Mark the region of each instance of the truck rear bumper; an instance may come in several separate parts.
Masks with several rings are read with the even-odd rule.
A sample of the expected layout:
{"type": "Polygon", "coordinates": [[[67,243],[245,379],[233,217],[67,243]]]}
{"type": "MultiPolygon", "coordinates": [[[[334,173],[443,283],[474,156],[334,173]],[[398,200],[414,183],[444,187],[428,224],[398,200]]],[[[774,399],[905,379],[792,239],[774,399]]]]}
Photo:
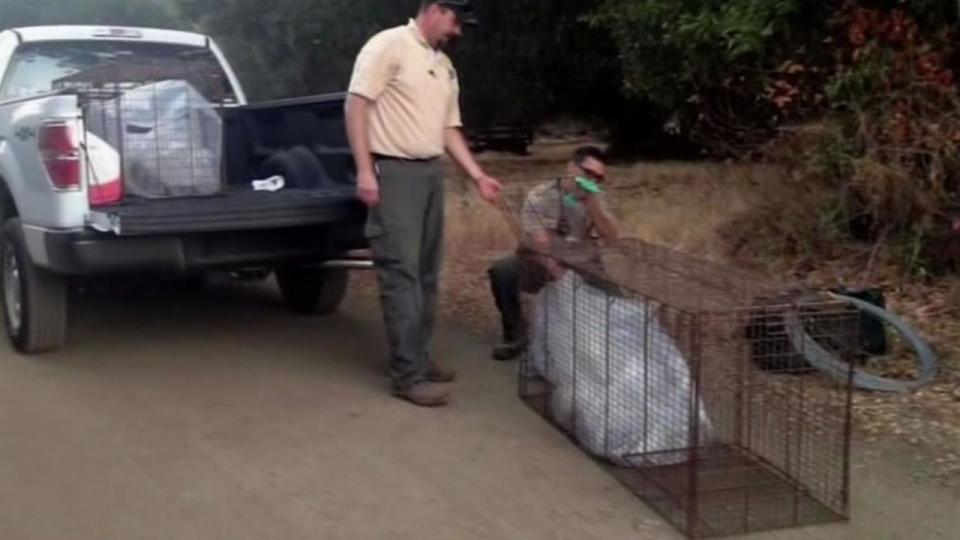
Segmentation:
{"type": "Polygon", "coordinates": [[[56,273],[68,275],[88,275],[143,272],[176,273],[208,268],[253,266],[319,262],[340,257],[347,251],[365,247],[363,223],[340,223],[335,226],[319,226],[282,229],[121,237],[113,234],[84,230],[54,230],[24,225],[24,235],[31,255],[35,263],[56,273]]]}

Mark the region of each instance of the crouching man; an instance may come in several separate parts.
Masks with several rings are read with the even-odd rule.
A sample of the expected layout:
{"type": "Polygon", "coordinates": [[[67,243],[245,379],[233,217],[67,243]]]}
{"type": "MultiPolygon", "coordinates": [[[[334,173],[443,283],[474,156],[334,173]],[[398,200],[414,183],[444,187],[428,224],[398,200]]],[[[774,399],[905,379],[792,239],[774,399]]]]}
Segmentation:
{"type": "Polygon", "coordinates": [[[598,237],[610,245],[618,239],[617,225],[607,208],[603,188],[606,182],[606,156],[602,150],[592,145],[576,149],[567,167],[566,176],[537,186],[526,195],[521,214],[523,239],[516,253],[494,262],[488,270],[492,292],[501,317],[503,341],[494,348],[493,357],[497,360],[510,360],[520,355],[526,349],[527,337],[520,301],[520,292],[535,294],[550,281],[561,276],[565,268],[570,267],[592,274],[602,274],[598,237]]]}

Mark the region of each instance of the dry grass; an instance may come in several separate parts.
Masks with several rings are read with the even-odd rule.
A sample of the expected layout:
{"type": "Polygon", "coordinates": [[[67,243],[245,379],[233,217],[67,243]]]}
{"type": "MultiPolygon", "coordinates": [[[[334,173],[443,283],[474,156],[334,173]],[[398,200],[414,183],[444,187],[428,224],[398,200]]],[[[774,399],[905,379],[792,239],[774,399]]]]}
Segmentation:
{"type": "Polygon", "coordinates": [[[729,252],[728,242],[722,235],[724,225],[753,209],[757,203],[756,186],[775,181],[776,171],[770,168],[715,164],[652,163],[613,168],[618,183],[611,197],[622,221],[625,235],[668,246],[714,260],[726,260],[729,252]]]}

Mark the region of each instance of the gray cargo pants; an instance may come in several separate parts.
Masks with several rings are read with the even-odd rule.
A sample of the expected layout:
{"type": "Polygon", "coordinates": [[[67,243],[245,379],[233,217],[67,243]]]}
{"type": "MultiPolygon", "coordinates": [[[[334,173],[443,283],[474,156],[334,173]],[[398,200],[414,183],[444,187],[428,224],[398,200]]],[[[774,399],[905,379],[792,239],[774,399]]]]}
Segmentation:
{"type": "Polygon", "coordinates": [[[403,390],[425,380],[430,362],[428,350],[434,324],[435,308],[442,255],[444,207],[443,167],[439,159],[424,161],[407,161],[387,159],[376,159],[381,205],[370,210],[366,227],[366,235],[370,242],[380,287],[380,297],[391,355],[390,369],[395,388],[403,390]]]}

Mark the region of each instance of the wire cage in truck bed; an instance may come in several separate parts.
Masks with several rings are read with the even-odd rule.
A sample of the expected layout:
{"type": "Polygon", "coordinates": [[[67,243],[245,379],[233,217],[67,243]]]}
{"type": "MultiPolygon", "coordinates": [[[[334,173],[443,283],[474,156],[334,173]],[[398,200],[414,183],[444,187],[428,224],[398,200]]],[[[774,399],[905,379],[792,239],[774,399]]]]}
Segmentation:
{"type": "Polygon", "coordinates": [[[813,341],[851,364],[858,345],[859,314],[846,305],[807,295],[787,294],[753,275],[641,241],[625,240],[616,247],[598,249],[591,265],[572,264],[558,253],[528,255],[523,290],[534,291],[545,266],[555,266],[557,275],[524,303],[530,344],[519,370],[519,396],[609,470],[615,477],[689,537],[711,537],[840,520],[848,516],[849,493],[852,377],[839,386],[811,370],[804,360],[804,349],[813,341]]]}
{"type": "Polygon", "coordinates": [[[136,63],[112,62],[56,80],[56,87],[78,93],[82,104],[87,183],[93,210],[90,221],[94,227],[124,235],[222,231],[303,226],[362,220],[365,214],[354,195],[355,170],[345,132],[342,95],[328,95],[243,106],[236,105],[223,71],[213,56],[201,49],[198,53],[138,58],[136,63]],[[253,180],[281,176],[284,184],[274,192],[254,190],[253,180]]]}
{"type": "Polygon", "coordinates": [[[221,67],[208,51],[201,49],[194,53],[141,55],[133,61],[118,60],[63,77],[54,82],[54,88],[74,90],[81,95],[88,182],[94,202],[115,202],[122,196],[153,198],[215,195],[222,191],[223,111],[225,101],[231,96],[221,67]]]}

